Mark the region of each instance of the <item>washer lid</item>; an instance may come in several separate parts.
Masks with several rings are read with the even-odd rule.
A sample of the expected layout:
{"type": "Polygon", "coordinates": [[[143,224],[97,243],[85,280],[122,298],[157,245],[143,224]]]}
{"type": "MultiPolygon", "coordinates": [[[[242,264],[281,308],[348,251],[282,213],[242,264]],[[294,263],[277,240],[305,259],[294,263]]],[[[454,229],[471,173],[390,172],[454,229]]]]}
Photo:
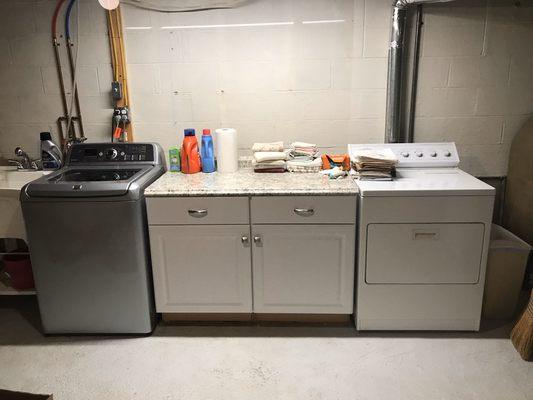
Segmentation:
{"type": "Polygon", "coordinates": [[[67,167],[31,182],[25,187],[25,193],[30,197],[43,197],[50,198],[57,197],[70,198],[122,196],[126,195],[135,184],[135,181],[149,171],[151,167],[142,166],[128,166],[128,168],[108,167],[97,167],[93,166],[85,167],[67,167]]]}
{"type": "Polygon", "coordinates": [[[457,168],[428,168],[424,169],[406,168],[399,168],[397,171],[397,177],[390,181],[365,181],[357,180],[355,181],[362,196],[444,196],[473,195],[494,196],[495,192],[494,188],[469,174],[457,168]]]}

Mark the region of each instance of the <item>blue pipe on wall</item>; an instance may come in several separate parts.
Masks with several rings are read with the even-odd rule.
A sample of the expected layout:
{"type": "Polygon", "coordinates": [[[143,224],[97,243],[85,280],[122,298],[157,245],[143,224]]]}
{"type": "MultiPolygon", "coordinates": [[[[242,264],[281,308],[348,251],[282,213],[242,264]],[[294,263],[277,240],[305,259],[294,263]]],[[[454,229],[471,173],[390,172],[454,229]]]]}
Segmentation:
{"type": "Polygon", "coordinates": [[[65,15],[65,36],[67,40],[70,39],[70,18],[72,9],[74,4],[76,0],[70,0],[67,7],[65,15]]]}

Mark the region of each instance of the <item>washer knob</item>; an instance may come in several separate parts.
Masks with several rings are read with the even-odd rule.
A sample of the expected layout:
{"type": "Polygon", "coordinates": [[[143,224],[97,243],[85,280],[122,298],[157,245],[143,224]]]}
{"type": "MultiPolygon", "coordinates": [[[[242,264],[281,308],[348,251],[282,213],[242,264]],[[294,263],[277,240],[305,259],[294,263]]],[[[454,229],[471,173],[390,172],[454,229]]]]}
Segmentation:
{"type": "Polygon", "coordinates": [[[451,155],[452,154],[448,151],[444,152],[444,154],[445,157],[450,157],[451,155]]]}
{"type": "Polygon", "coordinates": [[[421,152],[417,152],[415,153],[417,157],[422,157],[423,155],[423,153],[421,152]]]}
{"type": "Polygon", "coordinates": [[[112,148],[111,148],[106,151],[106,158],[112,160],[116,158],[118,154],[118,151],[116,149],[112,148]]]}
{"type": "Polygon", "coordinates": [[[437,155],[437,153],[435,152],[431,152],[430,155],[432,157],[436,157],[437,155]]]}
{"type": "Polygon", "coordinates": [[[402,152],[401,155],[406,158],[409,157],[409,153],[407,152],[402,152]]]}

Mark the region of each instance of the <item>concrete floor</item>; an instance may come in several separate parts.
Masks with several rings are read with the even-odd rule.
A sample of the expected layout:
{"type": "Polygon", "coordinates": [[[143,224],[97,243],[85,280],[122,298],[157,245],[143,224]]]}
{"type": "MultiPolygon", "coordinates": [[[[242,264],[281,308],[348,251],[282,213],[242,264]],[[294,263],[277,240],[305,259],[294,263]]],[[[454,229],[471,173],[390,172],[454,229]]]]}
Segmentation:
{"type": "Polygon", "coordinates": [[[201,326],[197,327],[159,326],[152,336],[139,338],[107,337],[43,337],[39,332],[39,322],[34,298],[5,298],[0,298],[0,388],[54,394],[54,400],[113,399],[179,399],[194,400],[245,399],[249,400],[272,399],[378,399],[410,400],[457,399],[510,400],[533,399],[533,365],[521,360],[508,339],[509,324],[492,323],[492,327],[484,327],[481,333],[358,333],[351,327],[201,326]]]}

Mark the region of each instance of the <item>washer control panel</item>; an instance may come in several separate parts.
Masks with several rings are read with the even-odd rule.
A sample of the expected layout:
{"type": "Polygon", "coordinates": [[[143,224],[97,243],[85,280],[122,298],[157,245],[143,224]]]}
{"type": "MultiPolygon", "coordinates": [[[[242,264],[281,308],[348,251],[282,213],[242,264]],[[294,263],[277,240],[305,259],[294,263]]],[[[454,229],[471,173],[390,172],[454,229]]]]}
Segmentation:
{"type": "Polygon", "coordinates": [[[460,161],[455,143],[451,142],[449,143],[394,143],[372,144],[348,144],[348,151],[352,160],[355,153],[364,150],[377,150],[389,149],[395,154],[398,161],[397,168],[423,168],[454,167],[458,166],[460,161]]]}
{"type": "Polygon", "coordinates": [[[125,162],[154,162],[154,147],[152,144],[140,143],[99,143],[92,144],[88,143],[73,145],[70,151],[68,161],[69,164],[89,163],[112,162],[120,163],[125,162]]]}

